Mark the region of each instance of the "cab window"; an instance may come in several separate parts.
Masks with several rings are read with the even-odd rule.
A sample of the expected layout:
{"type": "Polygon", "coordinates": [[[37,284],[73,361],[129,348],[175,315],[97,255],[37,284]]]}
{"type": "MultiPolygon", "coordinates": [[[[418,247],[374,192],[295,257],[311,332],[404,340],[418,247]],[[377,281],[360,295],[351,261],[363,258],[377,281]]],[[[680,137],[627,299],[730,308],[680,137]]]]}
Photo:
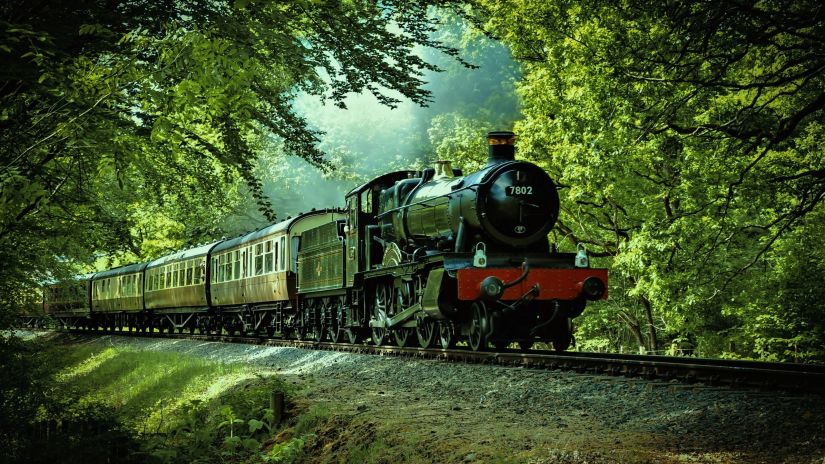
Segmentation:
{"type": "Polygon", "coordinates": [[[372,190],[371,188],[361,193],[361,213],[372,213],[372,190]]]}

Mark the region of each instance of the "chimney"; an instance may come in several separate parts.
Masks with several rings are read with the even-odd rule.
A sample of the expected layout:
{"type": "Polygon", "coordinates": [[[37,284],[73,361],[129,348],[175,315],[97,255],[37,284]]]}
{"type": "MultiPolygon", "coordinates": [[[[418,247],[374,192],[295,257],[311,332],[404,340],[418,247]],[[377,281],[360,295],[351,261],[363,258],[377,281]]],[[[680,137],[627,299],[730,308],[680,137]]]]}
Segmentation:
{"type": "Polygon", "coordinates": [[[487,133],[487,140],[489,148],[488,162],[486,166],[490,166],[501,163],[514,160],[515,149],[514,144],[517,136],[512,132],[508,131],[495,131],[487,133]]]}
{"type": "Polygon", "coordinates": [[[436,160],[435,163],[435,173],[434,178],[450,178],[454,177],[454,175],[451,164],[451,161],[447,160],[436,160]]]}

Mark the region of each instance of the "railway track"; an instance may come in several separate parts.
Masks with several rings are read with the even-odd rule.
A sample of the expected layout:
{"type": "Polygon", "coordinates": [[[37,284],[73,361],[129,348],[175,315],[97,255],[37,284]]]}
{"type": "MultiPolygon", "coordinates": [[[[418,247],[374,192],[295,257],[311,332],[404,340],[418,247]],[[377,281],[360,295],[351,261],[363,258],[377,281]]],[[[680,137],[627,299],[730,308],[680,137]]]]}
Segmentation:
{"type": "Polygon", "coordinates": [[[804,364],[680,357],[582,352],[569,352],[502,350],[494,352],[473,352],[469,348],[435,349],[308,341],[304,340],[287,340],[248,336],[171,334],[166,333],[106,332],[71,331],[76,334],[101,334],[158,338],[181,339],[286,347],[413,358],[555,370],[564,370],[597,375],[630,377],[651,380],[677,381],[686,384],[699,384],[737,388],[753,388],[763,390],[778,390],[825,395],[825,365],[804,364]]]}

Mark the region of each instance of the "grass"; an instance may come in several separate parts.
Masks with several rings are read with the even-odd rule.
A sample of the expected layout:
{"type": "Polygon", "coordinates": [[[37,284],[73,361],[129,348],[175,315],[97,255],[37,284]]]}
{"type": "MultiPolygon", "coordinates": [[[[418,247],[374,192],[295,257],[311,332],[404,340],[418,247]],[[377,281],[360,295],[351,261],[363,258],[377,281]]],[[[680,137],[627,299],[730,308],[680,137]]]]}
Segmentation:
{"type": "MultiPolygon", "coordinates": [[[[0,452],[0,462],[67,463],[89,464],[102,463],[263,463],[296,464],[306,462],[370,463],[423,462],[433,459],[420,445],[421,434],[402,429],[388,431],[368,417],[350,417],[337,413],[334,404],[313,403],[272,373],[255,371],[250,365],[222,363],[183,353],[145,351],[93,342],[82,344],[42,344],[32,351],[39,351],[25,370],[23,364],[15,372],[30,372],[43,395],[26,399],[17,383],[4,387],[0,377],[0,391],[14,391],[27,406],[16,412],[10,422],[31,421],[27,426],[42,427],[46,423],[52,430],[44,440],[35,433],[27,443],[23,433],[6,460],[0,452]],[[273,391],[283,392],[286,399],[285,423],[274,424],[268,400],[273,391]]],[[[4,424],[4,403],[0,402],[0,430],[4,424]]],[[[5,443],[0,433],[0,447],[5,443]]]]}
{"type": "Polygon", "coordinates": [[[294,393],[277,376],[255,372],[247,365],[219,363],[190,355],[171,352],[138,351],[127,348],[107,347],[96,343],[59,345],[42,343],[35,351],[38,369],[31,369],[34,383],[48,386],[40,389],[43,397],[31,400],[34,419],[24,427],[18,445],[29,462],[54,462],[54,456],[61,456],[60,462],[228,462],[271,462],[262,446],[277,430],[269,405],[271,391],[286,392],[288,398],[294,393]],[[66,449],[64,442],[77,444],[66,449]],[[97,440],[88,440],[90,433],[97,440]]]}

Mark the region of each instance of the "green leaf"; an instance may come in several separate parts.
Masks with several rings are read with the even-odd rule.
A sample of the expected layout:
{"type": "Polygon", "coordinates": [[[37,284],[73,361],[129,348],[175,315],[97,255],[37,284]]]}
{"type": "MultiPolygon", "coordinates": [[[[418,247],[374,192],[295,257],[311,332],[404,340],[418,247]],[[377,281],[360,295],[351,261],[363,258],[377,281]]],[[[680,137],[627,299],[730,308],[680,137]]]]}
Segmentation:
{"type": "Polygon", "coordinates": [[[251,433],[253,433],[257,431],[262,429],[264,425],[264,422],[255,419],[251,419],[248,421],[249,431],[251,433]]]}

